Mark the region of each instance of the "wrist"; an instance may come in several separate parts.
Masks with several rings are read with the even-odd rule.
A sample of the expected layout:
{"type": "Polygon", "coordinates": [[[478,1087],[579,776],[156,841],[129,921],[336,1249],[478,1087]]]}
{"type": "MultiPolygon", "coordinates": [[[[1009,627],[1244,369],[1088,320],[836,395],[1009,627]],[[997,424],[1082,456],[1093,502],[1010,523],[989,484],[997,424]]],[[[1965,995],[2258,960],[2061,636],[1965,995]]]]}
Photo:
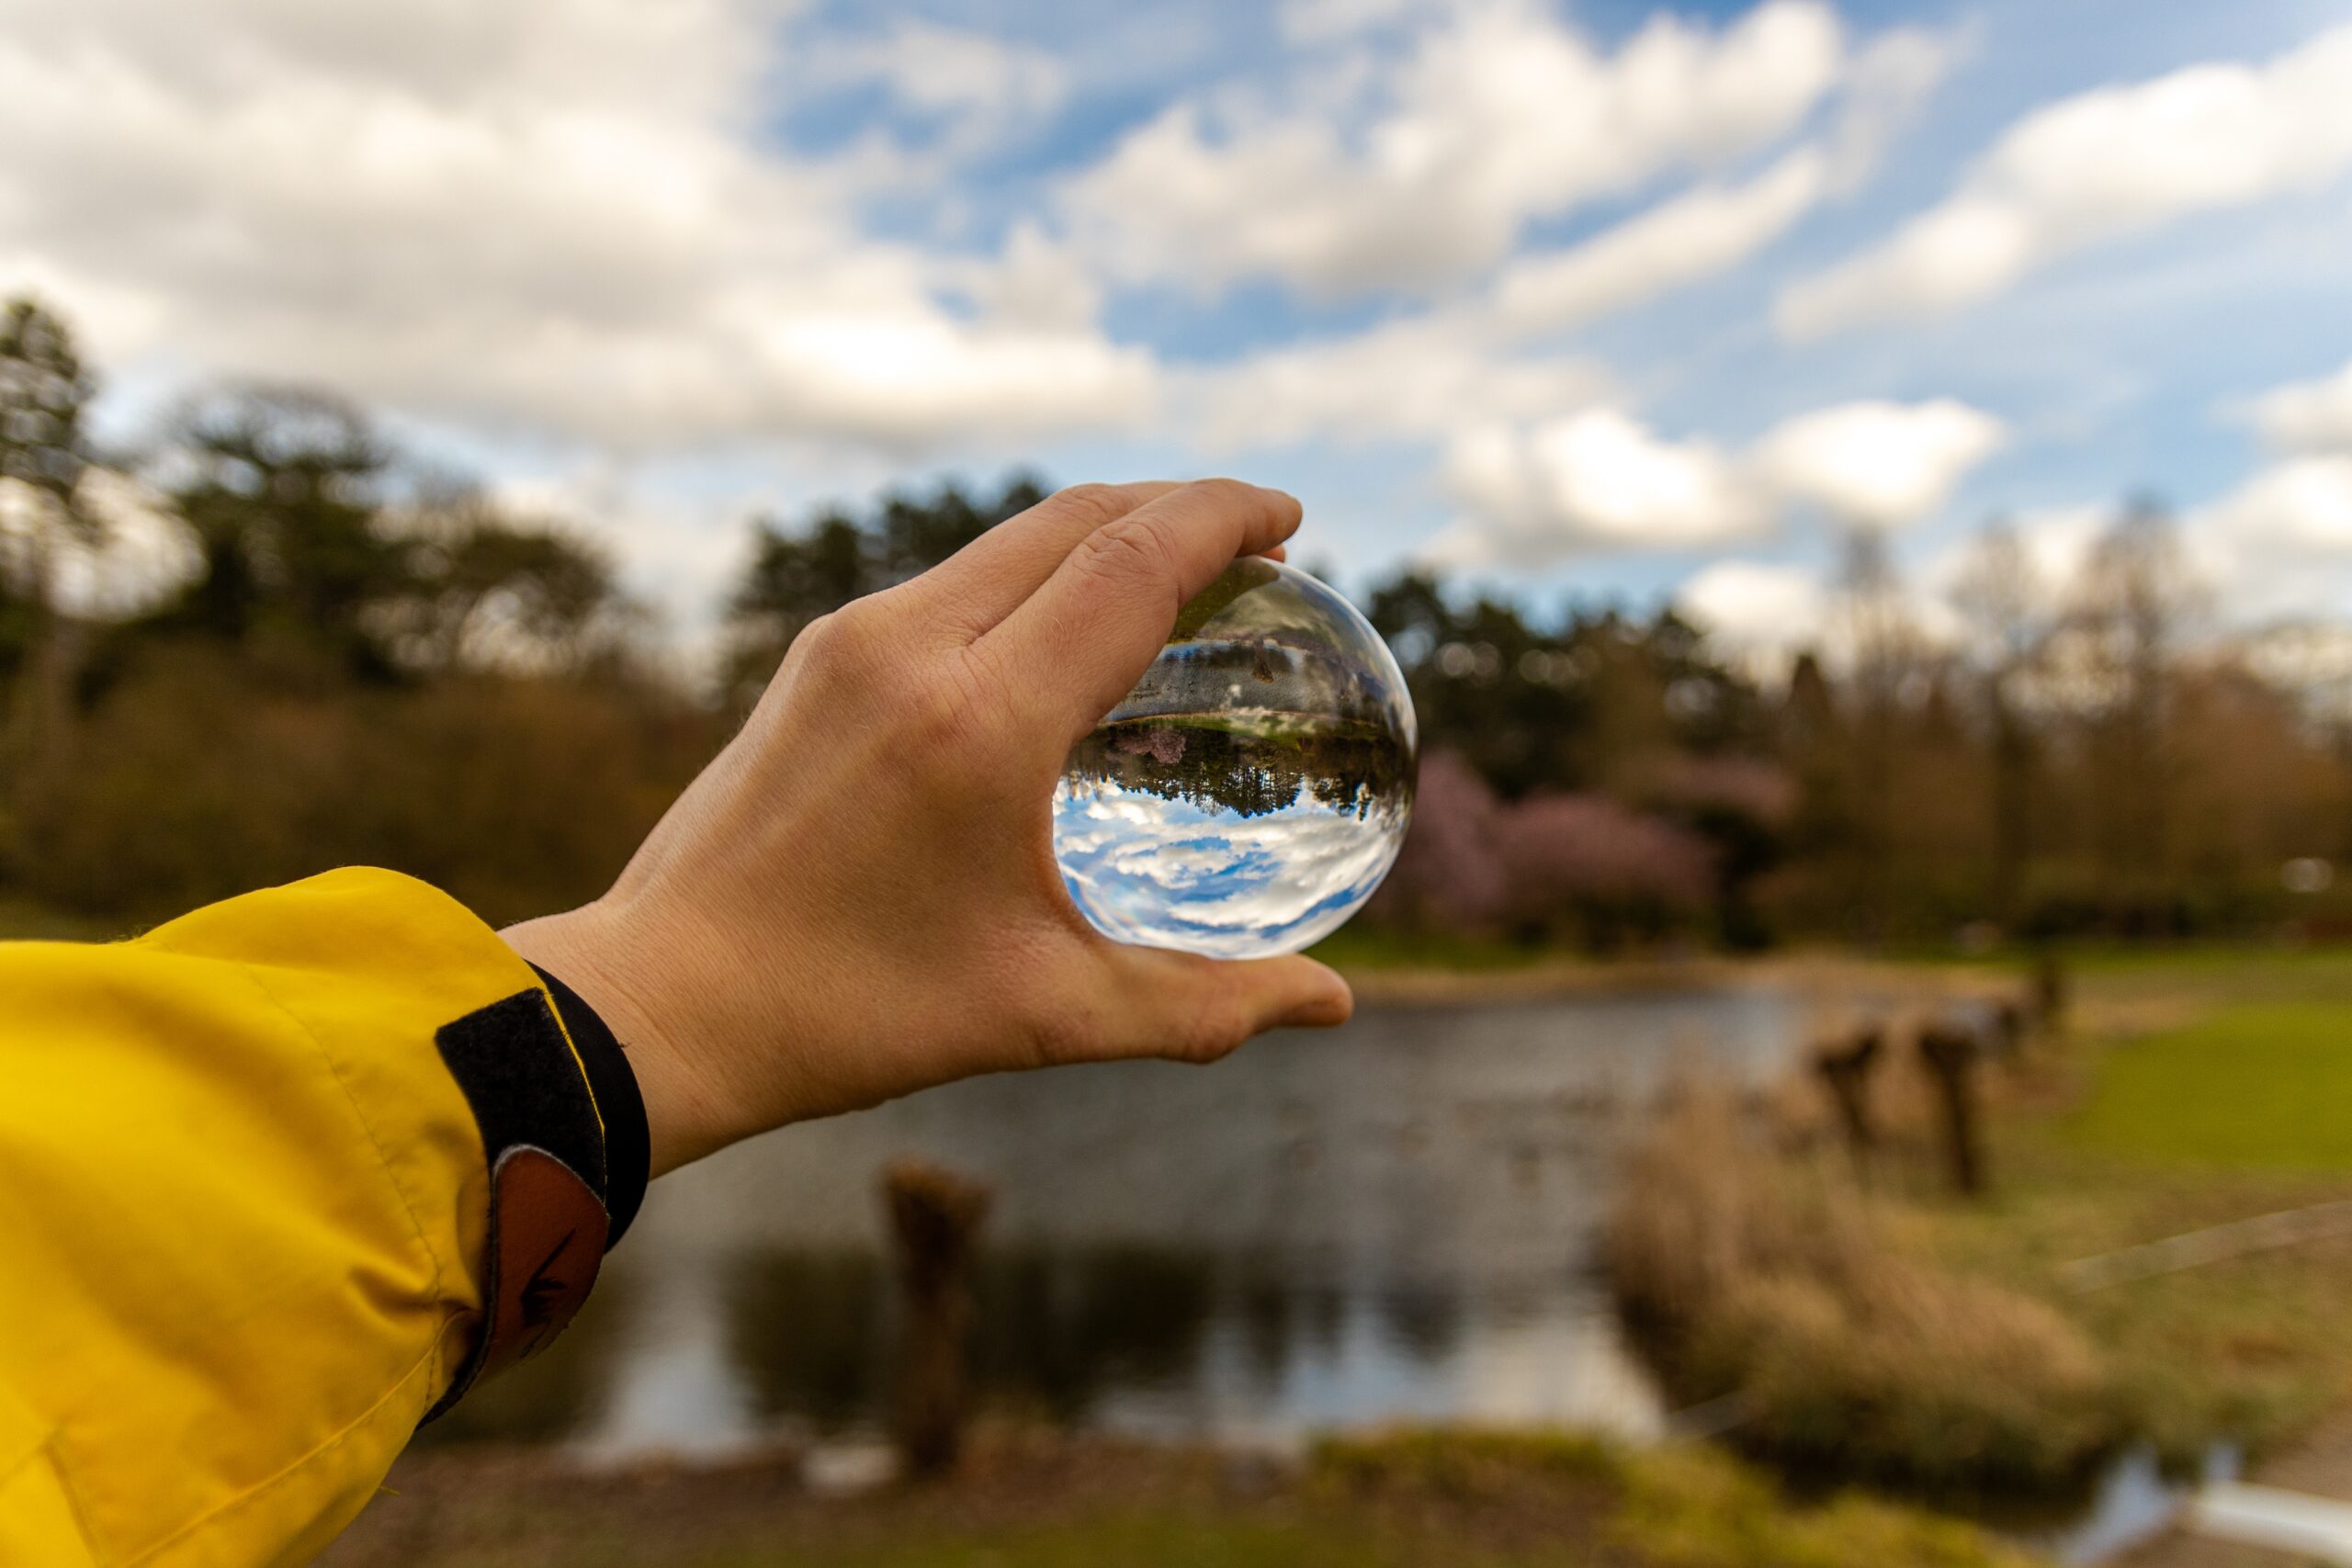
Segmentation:
{"type": "Polygon", "coordinates": [[[585,1000],[624,1046],[644,1103],[650,1146],[650,1173],[653,1178],[709,1154],[740,1135],[724,1120],[725,1098],[714,1092],[706,1068],[692,1047],[694,1031],[671,986],[661,985],[658,977],[676,971],[646,948],[620,914],[601,901],[505,928],[499,934],[520,957],[564,981],[585,1000]]]}

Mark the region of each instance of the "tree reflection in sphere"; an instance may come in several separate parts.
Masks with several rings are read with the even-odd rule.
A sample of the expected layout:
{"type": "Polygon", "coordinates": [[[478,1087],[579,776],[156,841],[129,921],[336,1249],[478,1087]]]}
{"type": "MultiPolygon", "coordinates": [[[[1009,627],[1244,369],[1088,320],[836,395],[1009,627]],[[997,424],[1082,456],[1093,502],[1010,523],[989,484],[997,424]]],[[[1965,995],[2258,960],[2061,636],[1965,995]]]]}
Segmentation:
{"type": "Polygon", "coordinates": [[[1393,864],[1408,827],[1413,796],[1418,732],[1403,677],[1384,641],[1351,604],[1317,580],[1281,563],[1255,557],[1237,562],[1182,610],[1169,642],[1132,692],[1069,754],[1052,802],[1055,852],[1073,900],[1098,930],[1117,940],[1233,959],[1296,952],[1331,932],[1365,902],[1393,864]]]}

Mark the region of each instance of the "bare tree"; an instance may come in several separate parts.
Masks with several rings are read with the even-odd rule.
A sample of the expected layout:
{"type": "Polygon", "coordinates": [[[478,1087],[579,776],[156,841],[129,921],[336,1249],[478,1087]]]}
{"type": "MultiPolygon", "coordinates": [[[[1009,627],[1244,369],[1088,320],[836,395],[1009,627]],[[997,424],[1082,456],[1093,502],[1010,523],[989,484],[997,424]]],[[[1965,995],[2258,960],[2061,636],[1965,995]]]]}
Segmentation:
{"type": "Polygon", "coordinates": [[[1842,581],[1843,609],[1851,647],[1853,710],[1849,761],[1852,773],[1852,899],[1867,942],[1883,940],[1894,899],[1894,776],[1900,715],[1906,681],[1917,666],[1916,637],[1884,534],[1858,527],[1847,535],[1842,581]]]}
{"type": "Polygon", "coordinates": [[[2167,886],[2171,868],[2174,806],[2184,762],[2174,737],[2177,676],[2204,599],[2168,513],[2144,498],[2130,504],[2092,550],[2074,595],[2064,626],[2067,675],[2081,705],[2088,783],[2098,806],[2094,840],[2109,897],[2135,897],[2167,886]]]}
{"type": "Polygon", "coordinates": [[[1987,523],[1970,548],[1952,597],[1972,627],[1972,653],[1980,677],[1988,736],[1991,822],[1993,829],[1991,907],[2005,923],[2014,924],[2019,911],[2025,874],[2032,850],[2036,736],[2023,706],[2024,691],[2044,654],[2052,628],[2049,592],[2016,528],[2005,518],[1987,523]]]}

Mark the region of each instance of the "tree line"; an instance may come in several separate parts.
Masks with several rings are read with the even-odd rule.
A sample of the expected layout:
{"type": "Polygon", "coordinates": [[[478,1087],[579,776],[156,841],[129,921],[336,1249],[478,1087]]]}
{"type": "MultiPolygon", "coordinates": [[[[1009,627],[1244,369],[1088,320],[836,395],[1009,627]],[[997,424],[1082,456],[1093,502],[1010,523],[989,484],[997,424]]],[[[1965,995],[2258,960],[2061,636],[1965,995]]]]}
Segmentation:
{"type": "MultiPolygon", "coordinates": [[[[90,427],[97,378],[54,313],[24,299],[0,312],[0,897],[122,925],[338,863],[386,863],[430,878],[499,919],[591,897],[732,726],[800,630],[834,607],[915,575],[1046,493],[1031,474],[979,494],[951,484],[798,520],[752,519],[747,563],[722,604],[718,656],[707,680],[676,671],[601,547],[563,519],[525,513],[402,451],[362,409],[320,390],[235,384],[201,389],[132,449],[106,450],[90,427]],[[153,562],[140,592],[109,593],[91,571],[130,535],[153,562]]],[[[1408,675],[1426,743],[1413,837],[1370,917],[1402,931],[1607,946],[1668,940],[1747,947],[1798,938],[1905,941],[1971,930],[2028,937],[2327,928],[2347,911],[2326,885],[2352,847],[2352,734],[2213,628],[2210,606],[2161,508],[2127,503],[2066,581],[2048,580],[2014,528],[1988,524],[1949,596],[1962,623],[1928,637],[1880,540],[1856,538],[1822,648],[1771,670],[1730,656],[1679,614],[1572,602],[1547,612],[1407,570],[1369,586],[1358,600],[1408,675]]]]}

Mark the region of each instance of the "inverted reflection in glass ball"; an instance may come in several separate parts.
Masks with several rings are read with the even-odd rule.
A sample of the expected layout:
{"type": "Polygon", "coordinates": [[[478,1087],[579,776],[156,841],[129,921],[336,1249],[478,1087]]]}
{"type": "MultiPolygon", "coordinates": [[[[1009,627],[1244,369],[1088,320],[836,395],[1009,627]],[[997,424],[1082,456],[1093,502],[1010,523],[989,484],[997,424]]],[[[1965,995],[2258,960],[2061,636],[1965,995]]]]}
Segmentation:
{"type": "Polygon", "coordinates": [[[1254,558],[1237,562],[1183,609],[1169,642],[1132,692],[1070,752],[1052,801],[1054,849],[1070,895],[1090,921],[1112,939],[1234,959],[1295,952],[1329,934],[1363,905],[1393,863],[1410,819],[1417,751],[1416,722],[1402,676],[1385,642],[1351,604],[1317,580],[1281,563],[1254,558]]]}

